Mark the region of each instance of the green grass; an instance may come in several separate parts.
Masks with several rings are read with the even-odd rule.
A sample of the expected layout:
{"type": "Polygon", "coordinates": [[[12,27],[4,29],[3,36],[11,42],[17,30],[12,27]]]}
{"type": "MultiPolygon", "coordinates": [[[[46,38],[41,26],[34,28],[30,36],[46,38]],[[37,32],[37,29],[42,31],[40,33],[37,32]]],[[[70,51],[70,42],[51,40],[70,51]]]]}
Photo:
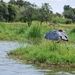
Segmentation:
{"type": "Polygon", "coordinates": [[[11,51],[10,51],[9,55],[15,56],[16,59],[17,57],[17,59],[25,61],[25,60],[29,62],[31,61],[33,63],[34,62],[36,64],[41,64],[42,63],[48,65],[46,66],[53,65],[58,65],[62,66],[62,65],[66,66],[66,65],[70,66],[74,66],[75,64],[75,48],[71,45],[66,44],[66,45],[63,43],[58,43],[51,41],[53,42],[49,41],[51,42],[47,41],[49,42],[45,41],[47,42],[43,42],[43,44],[37,45],[28,46],[25,48],[21,48],[11,51]],[[67,47],[68,45],[68,49],[67,47]]]}
{"type": "Polygon", "coordinates": [[[41,39],[42,35],[41,31],[41,27],[37,25],[33,25],[35,26],[31,26],[29,29],[28,33],[27,34],[27,38],[30,39],[37,39],[37,38],[41,39]]]}
{"type": "Polygon", "coordinates": [[[21,24],[23,23],[18,24],[20,23],[0,23],[0,40],[25,40],[23,39],[27,36],[25,34],[28,28],[28,27],[25,23],[21,24]]]}
{"type": "Polygon", "coordinates": [[[33,25],[30,27],[28,27],[26,23],[6,23],[0,22],[0,40],[10,40],[8,41],[13,40],[24,41],[25,42],[26,41],[30,43],[31,43],[31,42],[35,44],[37,41],[37,43],[40,42],[40,41],[42,38],[44,34],[42,34],[41,27],[40,25],[33,25]]]}
{"type": "Polygon", "coordinates": [[[52,41],[44,39],[45,34],[49,31],[53,29],[47,24],[47,26],[44,22],[42,26],[38,24],[40,23],[36,22],[33,22],[31,27],[28,27],[26,23],[6,23],[0,22],[0,40],[7,40],[11,41],[12,40],[16,40],[24,42],[28,42],[32,45],[30,46],[25,47],[27,48],[19,48],[15,50],[9,52],[8,55],[11,56],[15,57],[16,59],[23,60],[23,62],[26,61],[37,64],[46,64],[43,66],[47,65],[45,66],[56,65],[64,66],[68,65],[66,66],[71,66],[75,67],[75,35],[74,37],[75,33],[75,29],[74,26],[75,28],[74,24],[69,25],[63,24],[65,25],[61,24],[56,24],[56,28],[55,28],[56,30],[60,29],[64,29],[68,35],[69,40],[66,44],[62,42],[58,43],[55,42],[57,41],[52,41]]]}

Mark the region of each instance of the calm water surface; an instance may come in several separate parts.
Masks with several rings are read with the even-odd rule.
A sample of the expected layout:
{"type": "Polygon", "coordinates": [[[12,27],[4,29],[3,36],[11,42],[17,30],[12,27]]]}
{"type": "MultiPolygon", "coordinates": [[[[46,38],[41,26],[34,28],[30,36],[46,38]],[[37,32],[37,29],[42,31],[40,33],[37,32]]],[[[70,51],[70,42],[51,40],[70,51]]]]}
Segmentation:
{"type": "Polygon", "coordinates": [[[40,67],[35,67],[29,64],[24,64],[21,62],[15,60],[9,59],[5,56],[7,56],[7,52],[11,50],[15,49],[21,46],[26,46],[26,44],[21,44],[18,42],[12,42],[0,41],[0,75],[75,75],[75,68],[72,69],[68,68],[44,68],[44,69],[40,67]]]}

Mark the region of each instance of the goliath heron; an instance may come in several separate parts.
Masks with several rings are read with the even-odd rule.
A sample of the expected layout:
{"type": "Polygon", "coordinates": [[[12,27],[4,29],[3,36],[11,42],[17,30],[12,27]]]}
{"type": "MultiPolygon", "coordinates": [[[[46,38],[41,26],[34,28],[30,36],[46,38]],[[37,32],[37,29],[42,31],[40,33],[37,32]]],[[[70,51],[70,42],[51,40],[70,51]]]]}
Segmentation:
{"type": "Polygon", "coordinates": [[[57,30],[51,30],[50,32],[46,33],[45,38],[45,39],[54,40],[61,40],[68,41],[68,37],[65,31],[60,29],[61,30],[55,31],[57,30]]]}

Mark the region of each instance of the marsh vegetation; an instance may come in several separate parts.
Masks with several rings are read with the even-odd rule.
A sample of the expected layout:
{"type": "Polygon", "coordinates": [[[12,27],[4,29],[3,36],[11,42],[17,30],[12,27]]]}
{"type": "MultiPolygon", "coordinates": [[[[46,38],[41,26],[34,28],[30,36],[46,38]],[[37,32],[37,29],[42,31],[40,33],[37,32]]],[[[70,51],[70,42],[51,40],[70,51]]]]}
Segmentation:
{"type": "Polygon", "coordinates": [[[17,40],[21,42],[27,42],[31,45],[28,46],[19,48],[15,50],[9,52],[8,54],[10,57],[14,57],[14,59],[18,59],[24,61],[22,62],[26,62],[40,65],[41,66],[54,66],[75,67],[75,39],[74,34],[75,36],[75,31],[74,24],[69,25],[61,24],[56,24],[56,30],[60,29],[60,28],[65,30],[68,35],[69,40],[70,41],[66,42],[66,44],[62,41],[58,43],[57,42],[57,41],[46,40],[44,37],[47,32],[53,29],[48,25],[44,23],[43,24],[41,27],[40,24],[37,22],[33,22],[31,27],[28,27],[26,23],[7,23],[1,22],[0,25],[0,40],[5,40],[12,41],[17,40]]]}

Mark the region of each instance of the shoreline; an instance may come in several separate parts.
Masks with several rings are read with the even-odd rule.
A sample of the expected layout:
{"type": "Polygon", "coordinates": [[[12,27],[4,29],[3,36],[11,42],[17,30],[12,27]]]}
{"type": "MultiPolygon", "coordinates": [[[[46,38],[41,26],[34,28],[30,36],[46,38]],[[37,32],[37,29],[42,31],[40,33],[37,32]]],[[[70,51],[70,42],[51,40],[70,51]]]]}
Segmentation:
{"type": "Polygon", "coordinates": [[[44,63],[36,62],[32,60],[25,60],[27,59],[23,60],[16,56],[10,55],[12,54],[7,53],[8,57],[14,59],[18,61],[20,61],[25,64],[31,64],[36,66],[45,67],[50,68],[48,67],[52,67],[55,68],[53,67],[57,68],[55,67],[66,68],[75,68],[75,65],[71,64],[61,64],[53,63],[47,64],[49,63],[44,63]]]}

